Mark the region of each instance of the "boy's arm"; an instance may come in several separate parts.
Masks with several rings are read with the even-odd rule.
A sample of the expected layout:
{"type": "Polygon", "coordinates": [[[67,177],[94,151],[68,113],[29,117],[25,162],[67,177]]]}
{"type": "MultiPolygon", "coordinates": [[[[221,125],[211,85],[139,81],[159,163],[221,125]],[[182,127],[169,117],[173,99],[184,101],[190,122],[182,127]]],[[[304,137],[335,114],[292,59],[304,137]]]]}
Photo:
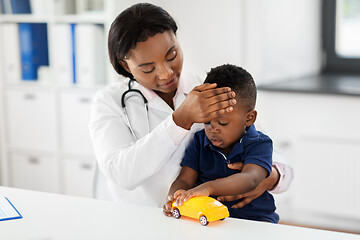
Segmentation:
{"type": "Polygon", "coordinates": [[[256,188],[261,181],[268,175],[268,171],[264,168],[258,165],[254,164],[246,164],[243,169],[241,173],[234,174],[228,177],[219,179],[212,181],[207,182],[200,185],[181,194],[177,199],[177,203],[181,205],[183,201],[186,201],[192,197],[197,196],[206,196],[213,195],[217,196],[226,195],[234,195],[248,192],[256,188]]]}
{"type": "Polygon", "coordinates": [[[198,175],[198,172],[191,168],[186,166],[183,166],[180,171],[179,175],[176,179],[172,184],[170,188],[168,193],[168,197],[167,201],[163,207],[163,211],[166,216],[172,216],[172,203],[175,199],[174,194],[179,190],[185,191],[195,186],[198,175]]]}
{"type": "Polygon", "coordinates": [[[197,180],[198,174],[198,172],[191,168],[186,166],[182,166],[181,170],[178,177],[176,179],[172,184],[169,190],[168,195],[169,196],[174,196],[174,194],[176,191],[180,189],[187,190],[195,186],[197,180]]]}

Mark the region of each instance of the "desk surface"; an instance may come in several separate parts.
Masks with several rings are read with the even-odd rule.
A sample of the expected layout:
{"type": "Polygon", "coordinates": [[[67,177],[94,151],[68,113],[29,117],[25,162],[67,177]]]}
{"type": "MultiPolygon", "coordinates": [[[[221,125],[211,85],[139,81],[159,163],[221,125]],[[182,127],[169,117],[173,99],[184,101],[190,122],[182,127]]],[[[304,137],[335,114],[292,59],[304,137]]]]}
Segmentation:
{"type": "Polygon", "coordinates": [[[178,219],[163,216],[162,209],[140,206],[123,204],[83,198],[4,187],[0,187],[0,194],[8,198],[23,216],[24,218],[0,222],[0,239],[9,240],[17,239],[46,240],[65,240],[74,239],[78,240],[105,239],[190,239],[232,239],[236,236],[242,239],[280,240],[297,239],[321,239],[333,240],[360,239],[360,235],[357,235],[305,228],[228,218],[223,221],[212,222],[206,227],[200,225],[199,222],[185,217],[178,219]]]}

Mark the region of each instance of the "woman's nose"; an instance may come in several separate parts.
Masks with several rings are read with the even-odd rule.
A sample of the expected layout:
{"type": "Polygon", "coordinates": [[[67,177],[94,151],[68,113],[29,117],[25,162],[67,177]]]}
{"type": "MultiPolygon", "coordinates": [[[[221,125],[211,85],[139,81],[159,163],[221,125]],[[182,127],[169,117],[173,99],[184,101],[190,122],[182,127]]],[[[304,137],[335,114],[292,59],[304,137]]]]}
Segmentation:
{"type": "Polygon", "coordinates": [[[163,80],[167,80],[172,76],[173,72],[173,71],[170,65],[166,64],[164,64],[159,68],[158,77],[158,78],[163,80]]]}

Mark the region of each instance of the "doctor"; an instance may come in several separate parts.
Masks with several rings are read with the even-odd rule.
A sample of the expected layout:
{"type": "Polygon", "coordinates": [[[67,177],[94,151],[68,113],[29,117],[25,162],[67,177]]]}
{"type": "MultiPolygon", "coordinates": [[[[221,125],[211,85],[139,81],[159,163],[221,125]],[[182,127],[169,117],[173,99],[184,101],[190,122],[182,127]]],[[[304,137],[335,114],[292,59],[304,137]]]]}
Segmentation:
{"type": "MultiPolygon", "coordinates": [[[[183,54],[176,36],[177,26],[173,18],[164,10],[160,7],[145,3],[134,5],[124,11],[114,20],[109,31],[108,40],[108,49],[111,62],[117,73],[129,78],[129,82],[116,83],[98,92],[93,100],[90,127],[90,132],[99,168],[106,178],[112,199],[116,201],[161,207],[166,202],[168,189],[180,170],[180,162],[186,147],[192,138],[194,133],[202,127],[201,123],[206,122],[216,116],[232,111],[232,107],[235,103],[235,93],[227,88],[215,89],[216,85],[202,84],[203,80],[182,71],[183,63],[183,54]]],[[[283,164],[278,164],[273,170],[271,176],[264,181],[259,188],[242,197],[248,202],[260,195],[266,190],[275,188],[279,191],[286,190],[292,177],[291,169],[283,164]]],[[[242,166],[234,166],[239,169],[242,166]]]]}

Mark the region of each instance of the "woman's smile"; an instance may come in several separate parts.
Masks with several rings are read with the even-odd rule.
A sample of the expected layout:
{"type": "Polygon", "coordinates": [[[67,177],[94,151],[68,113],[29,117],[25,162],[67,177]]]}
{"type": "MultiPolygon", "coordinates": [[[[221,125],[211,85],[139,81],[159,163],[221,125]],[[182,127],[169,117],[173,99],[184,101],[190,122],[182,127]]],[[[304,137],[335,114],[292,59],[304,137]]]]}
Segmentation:
{"type": "Polygon", "coordinates": [[[174,86],[178,80],[178,79],[179,78],[175,77],[173,78],[168,81],[162,83],[158,85],[159,87],[164,88],[170,88],[174,86]]]}

